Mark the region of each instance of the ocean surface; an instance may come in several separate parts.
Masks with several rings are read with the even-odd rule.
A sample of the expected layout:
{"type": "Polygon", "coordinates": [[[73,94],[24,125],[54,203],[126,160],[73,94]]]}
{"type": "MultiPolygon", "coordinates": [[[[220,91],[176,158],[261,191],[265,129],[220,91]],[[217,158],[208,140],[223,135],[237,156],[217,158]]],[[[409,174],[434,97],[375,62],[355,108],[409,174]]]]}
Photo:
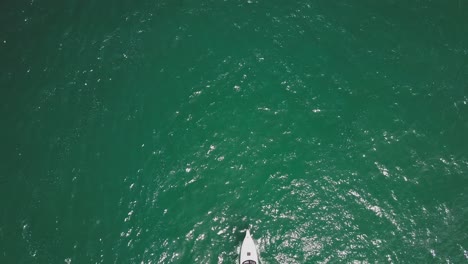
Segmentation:
{"type": "Polygon", "coordinates": [[[8,0],[0,2],[0,263],[238,263],[239,249],[246,229],[250,227],[263,263],[468,263],[468,1],[460,0],[305,1],[253,0],[168,0],[116,1],[8,0]]]}

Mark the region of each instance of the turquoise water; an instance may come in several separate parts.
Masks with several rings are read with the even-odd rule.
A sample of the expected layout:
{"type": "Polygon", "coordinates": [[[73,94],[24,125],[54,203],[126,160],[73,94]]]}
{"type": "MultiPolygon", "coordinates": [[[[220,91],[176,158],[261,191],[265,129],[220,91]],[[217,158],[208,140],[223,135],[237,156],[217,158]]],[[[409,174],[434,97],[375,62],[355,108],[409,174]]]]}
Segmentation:
{"type": "Polygon", "coordinates": [[[162,0],[152,1],[32,1],[0,2],[0,113],[2,117],[0,179],[0,263],[236,263],[245,228],[250,226],[263,263],[465,263],[468,259],[468,117],[468,3],[464,1],[267,1],[253,0],[205,1],[162,0]]]}

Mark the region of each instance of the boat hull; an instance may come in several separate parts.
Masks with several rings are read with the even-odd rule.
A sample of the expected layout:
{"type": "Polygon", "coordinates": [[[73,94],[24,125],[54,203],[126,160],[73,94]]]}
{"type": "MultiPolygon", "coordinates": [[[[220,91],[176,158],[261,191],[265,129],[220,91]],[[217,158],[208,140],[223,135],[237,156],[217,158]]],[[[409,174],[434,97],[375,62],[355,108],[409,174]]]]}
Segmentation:
{"type": "Polygon", "coordinates": [[[258,260],[258,256],[256,248],[255,243],[251,235],[249,229],[248,231],[247,229],[246,234],[241,247],[240,258],[239,264],[259,264],[258,260]]]}

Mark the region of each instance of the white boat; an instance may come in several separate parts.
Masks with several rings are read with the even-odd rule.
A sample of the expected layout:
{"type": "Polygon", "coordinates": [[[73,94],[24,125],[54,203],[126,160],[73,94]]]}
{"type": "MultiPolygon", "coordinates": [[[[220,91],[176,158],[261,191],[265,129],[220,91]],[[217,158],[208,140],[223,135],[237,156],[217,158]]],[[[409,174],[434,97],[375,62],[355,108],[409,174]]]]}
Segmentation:
{"type": "Polygon", "coordinates": [[[252,238],[249,230],[247,230],[246,233],[245,237],[242,244],[240,254],[240,264],[259,264],[257,252],[255,244],[253,238],[252,238]]]}

